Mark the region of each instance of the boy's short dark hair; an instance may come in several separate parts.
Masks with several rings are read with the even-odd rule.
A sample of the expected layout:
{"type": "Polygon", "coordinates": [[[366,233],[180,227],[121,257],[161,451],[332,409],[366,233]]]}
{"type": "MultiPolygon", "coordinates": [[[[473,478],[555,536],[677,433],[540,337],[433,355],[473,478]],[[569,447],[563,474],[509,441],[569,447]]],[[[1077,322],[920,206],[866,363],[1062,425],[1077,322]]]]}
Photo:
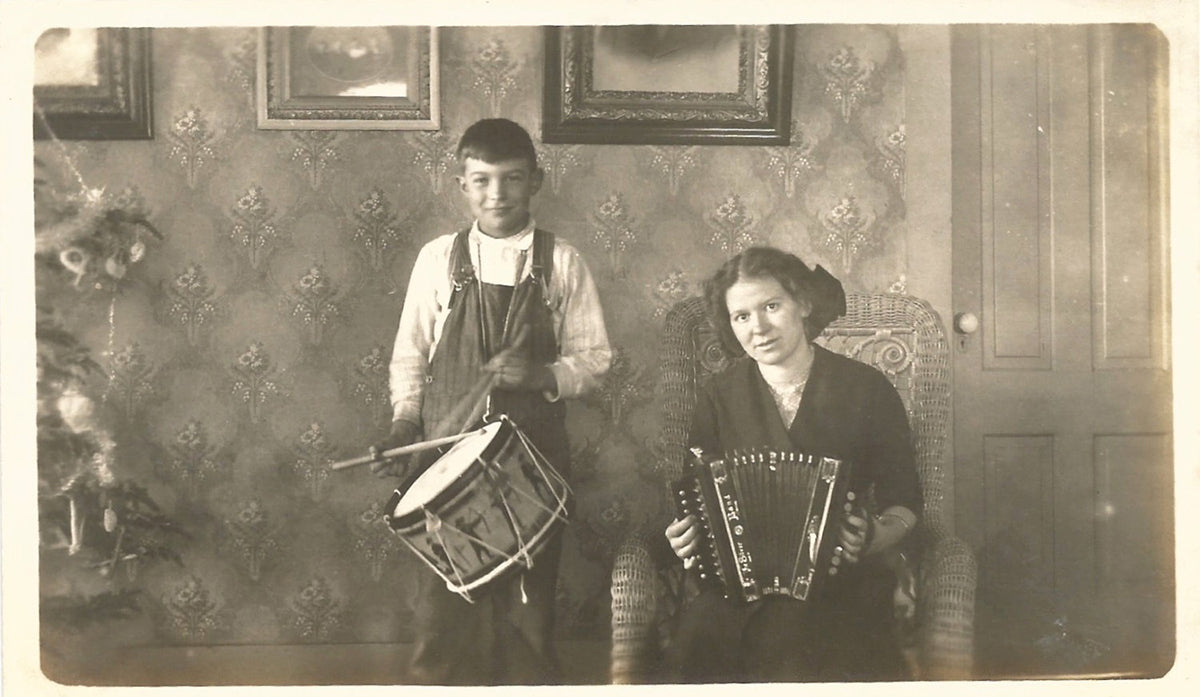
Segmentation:
{"type": "Polygon", "coordinates": [[[537,155],[531,137],[523,127],[511,120],[500,118],[492,118],[478,121],[466,129],[459,141],[456,154],[460,166],[468,157],[492,164],[511,159],[524,159],[528,161],[532,170],[537,168],[537,155]]]}

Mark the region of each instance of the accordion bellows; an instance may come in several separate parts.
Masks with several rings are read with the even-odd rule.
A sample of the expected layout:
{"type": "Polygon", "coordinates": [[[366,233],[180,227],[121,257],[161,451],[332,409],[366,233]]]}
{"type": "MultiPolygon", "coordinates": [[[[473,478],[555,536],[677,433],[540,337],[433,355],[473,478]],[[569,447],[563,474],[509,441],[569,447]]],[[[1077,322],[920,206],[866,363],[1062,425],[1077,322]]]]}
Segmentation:
{"type": "Polygon", "coordinates": [[[693,449],[690,466],[673,486],[679,517],[693,514],[700,528],[701,538],[694,568],[702,583],[720,587],[727,597],[750,603],[770,594],[806,601],[816,597],[825,578],[836,574],[842,558],[837,535],[845,516],[845,506],[855,498],[849,487],[851,467],[847,461],[795,452],[758,449],[712,459],[693,449]]]}

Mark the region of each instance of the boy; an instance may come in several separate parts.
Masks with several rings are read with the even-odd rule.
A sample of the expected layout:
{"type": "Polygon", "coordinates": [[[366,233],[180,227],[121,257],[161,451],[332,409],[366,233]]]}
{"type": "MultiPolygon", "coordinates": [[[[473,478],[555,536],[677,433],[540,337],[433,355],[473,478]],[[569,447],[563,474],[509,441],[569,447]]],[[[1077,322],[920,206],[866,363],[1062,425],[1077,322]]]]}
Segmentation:
{"type": "MultiPolygon", "coordinates": [[[[574,248],[535,226],[529,204],[544,180],[530,136],[520,125],[505,119],[483,119],[467,129],[458,143],[459,186],[475,219],[470,229],[434,239],[421,249],[413,270],[399,324],[390,370],[394,420],[388,438],[376,448],[381,451],[435,436],[485,375],[493,376],[491,413],[508,415],[557,470],[566,477],[569,463],[563,399],[578,396],[593,388],[609,367],[611,354],[597,292],[588,268],[574,248]]],[[[442,580],[423,566],[416,601],[416,640],[411,667],[414,681],[433,684],[554,683],[558,668],[551,641],[561,535],[535,558],[533,568],[494,582],[471,604],[446,588],[442,580]]],[[[394,464],[376,463],[371,466],[379,475],[397,474],[394,464]]]]}

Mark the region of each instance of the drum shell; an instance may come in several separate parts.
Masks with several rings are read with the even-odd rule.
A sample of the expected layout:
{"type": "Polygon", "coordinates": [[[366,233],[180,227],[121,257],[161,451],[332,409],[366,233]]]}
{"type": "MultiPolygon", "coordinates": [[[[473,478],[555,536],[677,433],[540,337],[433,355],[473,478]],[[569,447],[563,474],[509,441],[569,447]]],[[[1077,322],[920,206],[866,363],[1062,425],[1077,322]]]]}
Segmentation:
{"type": "MultiPolygon", "coordinates": [[[[529,447],[511,422],[504,421],[479,456],[426,503],[403,515],[389,518],[389,526],[445,580],[452,591],[461,592],[476,589],[515,569],[532,566],[534,557],[565,522],[569,491],[565,482],[542,457],[529,447]]],[[[398,491],[388,506],[389,515],[402,496],[403,492],[398,491]]]]}

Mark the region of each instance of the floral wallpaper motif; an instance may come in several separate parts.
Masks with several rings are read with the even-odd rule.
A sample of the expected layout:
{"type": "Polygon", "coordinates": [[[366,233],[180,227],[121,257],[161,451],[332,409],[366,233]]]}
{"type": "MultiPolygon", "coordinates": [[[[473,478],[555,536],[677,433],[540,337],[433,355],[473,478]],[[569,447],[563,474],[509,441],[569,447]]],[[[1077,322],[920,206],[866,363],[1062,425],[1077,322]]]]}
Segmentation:
{"type": "Polygon", "coordinates": [[[265,258],[273,251],[282,235],[275,221],[276,213],[259,185],[252,185],[240,196],[231,210],[232,225],[229,231],[229,238],[238,249],[248,260],[251,267],[257,270],[265,258]]]}
{"type": "Polygon", "coordinates": [[[227,466],[218,455],[218,447],[210,443],[205,425],[198,420],[190,420],[176,435],[172,443],[166,447],[166,455],[160,462],[156,473],[165,480],[173,483],[180,499],[189,502],[199,500],[212,483],[220,477],[227,466]]]}
{"type": "Polygon", "coordinates": [[[213,145],[216,137],[209,128],[208,124],[200,109],[193,107],[178,116],[172,124],[166,136],[171,145],[167,156],[185,171],[187,185],[191,188],[195,188],[199,173],[210,165],[217,155],[213,145]]]}
{"type": "Polygon", "coordinates": [[[246,407],[251,424],[260,421],[264,407],[267,403],[281,396],[284,391],[277,380],[270,378],[278,372],[261,343],[251,343],[239,357],[231,369],[235,376],[231,388],[232,395],[246,407]]]}
{"type": "Polygon", "coordinates": [[[331,164],[339,160],[339,154],[335,146],[339,136],[336,132],[328,131],[301,131],[291,133],[291,139],[294,144],[291,156],[291,160],[300,164],[308,175],[310,185],[315,190],[320,187],[322,174],[328,169],[331,164]]]}
{"type": "Polygon", "coordinates": [[[342,607],[343,601],[336,596],[327,579],[320,577],[313,579],[290,599],[290,605],[294,613],[294,622],[300,636],[306,640],[324,641],[330,639],[341,624],[344,612],[342,607]]]}
{"type": "Polygon", "coordinates": [[[193,347],[197,346],[208,329],[217,317],[221,309],[216,298],[217,291],[211,286],[202,266],[198,264],[191,264],[172,279],[163,289],[163,295],[167,303],[163,324],[183,332],[189,345],[193,347]]]}
{"type": "Polygon", "coordinates": [[[108,388],[105,393],[105,399],[116,407],[126,419],[134,419],[156,395],[155,367],[137,343],[133,343],[114,353],[108,368],[109,380],[108,388]]]}
{"type": "Polygon", "coordinates": [[[558,595],[562,635],[607,637],[611,559],[624,536],[670,515],[652,474],[659,418],[659,330],[672,304],[694,293],[722,261],[751,244],[774,243],[832,270],[853,290],[882,291],[907,272],[904,242],[905,147],[903,62],[893,27],[796,26],[792,142],[784,147],[541,145],[542,30],[537,27],[457,27],[441,29],[443,126],[439,132],[261,131],[254,126],[254,28],[154,29],[155,137],[153,141],[37,143],[37,157],[68,172],[67,156],[91,186],[130,192],[165,236],[139,264],[139,274],[61,310],[109,371],[91,387],[122,415],[119,463],[190,529],[182,564],[145,568],[137,578],[152,603],[156,639],[167,644],[399,641],[410,638],[411,586],[421,564],[378,519],[392,484],[361,468],[332,472],[328,463],[359,455],[386,432],[390,418],[387,366],[407,280],[421,244],[470,223],[454,178],[456,138],[478,117],[505,116],[525,124],[537,143],[546,182],[533,202],[537,222],[579,248],[597,281],[617,359],[600,390],[568,405],[577,511],[567,531],[558,595]]]}
{"type": "Polygon", "coordinates": [[[162,599],[171,630],[180,638],[190,641],[203,641],[222,630],[221,602],[212,598],[210,591],[199,577],[191,576],[176,587],[162,599]]]}
{"type": "Polygon", "coordinates": [[[261,579],[263,566],[279,548],[276,526],[272,524],[270,512],[264,509],[259,499],[255,498],[246,502],[232,519],[226,519],[224,523],[227,537],[240,560],[242,567],[251,581],[257,582],[261,579]]]}

